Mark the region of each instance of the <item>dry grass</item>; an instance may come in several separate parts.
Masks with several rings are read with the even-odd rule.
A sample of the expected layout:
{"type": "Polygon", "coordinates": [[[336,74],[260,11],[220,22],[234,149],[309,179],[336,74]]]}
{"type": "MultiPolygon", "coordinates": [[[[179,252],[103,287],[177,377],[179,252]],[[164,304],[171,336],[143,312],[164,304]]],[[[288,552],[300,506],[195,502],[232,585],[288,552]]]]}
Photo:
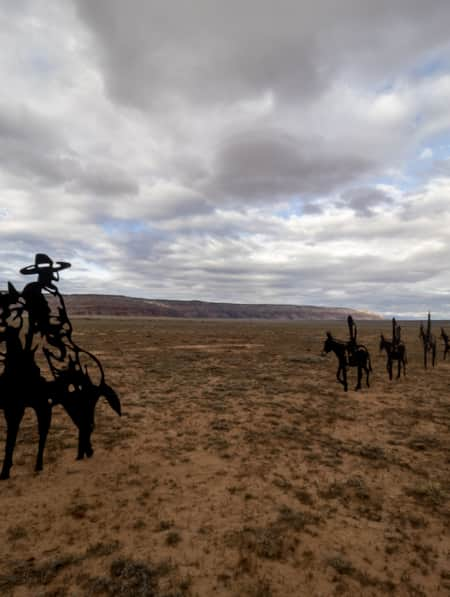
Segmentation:
{"type": "MultiPolygon", "coordinates": [[[[102,358],[109,383],[120,393],[124,414],[120,420],[101,400],[98,405],[93,459],[76,463],[76,431],[63,411],[56,407],[42,474],[32,473],[37,443],[36,422],[28,411],[21,428],[11,480],[0,483],[0,499],[4,523],[0,530],[0,594],[17,596],[112,595],[270,597],[290,595],[445,595],[450,589],[449,541],[450,363],[439,358],[437,369],[423,371],[416,324],[403,324],[402,331],[408,350],[408,377],[389,382],[378,344],[379,332],[389,333],[390,322],[360,323],[357,336],[370,348],[374,370],[371,389],[345,393],[335,380],[336,358],[320,356],[326,328],[345,338],[345,322],[235,322],[168,320],[75,319],[78,342],[102,358]]],[[[5,424],[1,421],[0,440],[4,439],[5,424]]],[[[357,382],[351,371],[351,388],[357,382]]]]}

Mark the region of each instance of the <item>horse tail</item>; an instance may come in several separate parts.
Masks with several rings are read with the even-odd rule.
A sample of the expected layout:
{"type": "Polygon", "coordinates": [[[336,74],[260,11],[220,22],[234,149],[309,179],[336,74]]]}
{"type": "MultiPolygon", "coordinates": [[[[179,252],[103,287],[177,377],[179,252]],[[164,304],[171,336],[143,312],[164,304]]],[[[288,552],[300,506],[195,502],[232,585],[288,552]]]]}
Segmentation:
{"type": "Polygon", "coordinates": [[[99,389],[100,395],[104,396],[111,407],[120,417],[121,415],[121,404],[117,394],[109,385],[104,382],[103,381],[99,389]]]}
{"type": "MultiPolygon", "coordinates": [[[[77,361],[79,362],[79,358],[80,354],[84,354],[88,356],[97,366],[100,373],[101,379],[100,385],[105,385],[105,375],[103,367],[99,359],[92,353],[85,349],[79,347],[73,343],[73,347],[76,353],[77,357],[77,361]]],[[[85,363],[83,372],[89,379],[90,377],[87,364],[85,363]]]]}

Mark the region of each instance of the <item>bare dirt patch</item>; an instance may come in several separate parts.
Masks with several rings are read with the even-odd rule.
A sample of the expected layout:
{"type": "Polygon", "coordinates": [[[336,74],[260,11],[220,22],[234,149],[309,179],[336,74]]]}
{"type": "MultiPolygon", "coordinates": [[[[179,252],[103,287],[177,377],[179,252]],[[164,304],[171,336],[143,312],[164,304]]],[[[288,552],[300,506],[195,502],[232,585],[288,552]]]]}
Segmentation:
{"type": "MultiPolygon", "coordinates": [[[[408,349],[408,377],[389,382],[378,344],[379,332],[389,333],[390,322],[363,323],[358,325],[358,337],[370,349],[374,371],[371,388],[345,393],[335,380],[335,356],[320,357],[326,328],[345,338],[345,322],[259,322],[95,319],[76,319],[75,328],[83,346],[102,356],[108,381],[120,393],[124,416],[119,420],[103,401],[99,401],[93,459],[75,462],[77,433],[63,411],[56,407],[42,474],[32,473],[37,443],[36,421],[28,411],[21,428],[11,480],[0,483],[0,594],[18,596],[115,595],[267,597],[293,595],[446,595],[450,590],[450,508],[450,362],[443,362],[440,352],[437,368],[423,371],[416,324],[403,324],[402,334],[408,349]]],[[[350,372],[350,388],[356,384],[355,373],[350,372]]],[[[6,425],[0,421],[2,447],[6,425]]]]}

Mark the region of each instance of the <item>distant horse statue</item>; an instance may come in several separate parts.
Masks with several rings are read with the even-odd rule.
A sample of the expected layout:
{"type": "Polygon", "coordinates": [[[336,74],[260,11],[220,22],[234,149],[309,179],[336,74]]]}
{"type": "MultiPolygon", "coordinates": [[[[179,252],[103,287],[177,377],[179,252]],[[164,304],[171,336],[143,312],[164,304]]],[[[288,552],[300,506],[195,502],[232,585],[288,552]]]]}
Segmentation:
{"type": "Polygon", "coordinates": [[[445,361],[446,357],[446,356],[450,349],[450,341],[449,337],[445,331],[443,327],[441,327],[441,338],[443,339],[444,343],[444,349],[443,358],[445,361]]]}
{"type": "Polygon", "coordinates": [[[424,367],[427,368],[427,357],[428,353],[431,353],[432,361],[432,367],[436,366],[435,365],[436,351],[436,340],[435,336],[431,332],[431,316],[429,312],[428,314],[427,329],[425,333],[422,322],[420,325],[420,331],[419,336],[421,339],[423,344],[424,358],[424,367]]]}
{"type": "Polygon", "coordinates": [[[326,337],[323,348],[324,353],[334,352],[338,360],[338,368],[336,374],[337,381],[344,386],[344,390],[348,392],[347,373],[347,367],[357,367],[357,383],[355,390],[361,389],[362,374],[364,370],[366,374],[366,383],[369,388],[369,375],[372,370],[370,356],[366,347],[356,342],[357,333],[357,329],[352,317],[349,315],[347,320],[349,329],[350,341],[341,341],[334,338],[330,332],[326,332],[326,337]]]}
{"type": "Polygon", "coordinates": [[[401,340],[401,327],[396,324],[395,317],[392,320],[392,340],[390,341],[386,340],[383,334],[380,335],[380,351],[385,349],[387,356],[387,370],[389,375],[389,379],[392,380],[393,361],[397,361],[398,365],[397,379],[400,378],[402,368],[404,376],[406,375],[406,365],[407,361],[406,352],[406,348],[404,344],[401,340]]]}

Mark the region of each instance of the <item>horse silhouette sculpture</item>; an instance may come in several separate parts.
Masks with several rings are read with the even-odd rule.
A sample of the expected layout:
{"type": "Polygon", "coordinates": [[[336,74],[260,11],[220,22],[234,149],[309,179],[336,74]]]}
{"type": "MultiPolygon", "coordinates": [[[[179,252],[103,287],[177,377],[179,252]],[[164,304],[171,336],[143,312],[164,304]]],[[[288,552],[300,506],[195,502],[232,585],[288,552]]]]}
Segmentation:
{"type": "Polygon", "coordinates": [[[441,327],[441,337],[444,343],[444,349],[443,358],[445,361],[448,351],[449,353],[450,347],[450,341],[449,337],[445,331],[443,327],[441,327]]]}
{"type": "Polygon", "coordinates": [[[392,341],[386,340],[383,334],[380,335],[380,346],[379,344],[380,351],[385,350],[387,355],[387,369],[390,381],[392,380],[393,374],[393,362],[397,360],[398,366],[397,375],[397,379],[400,378],[402,368],[404,376],[406,375],[406,362],[407,364],[406,348],[404,344],[401,340],[401,328],[396,323],[395,317],[392,320],[392,341]]]}
{"type": "Polygon", "coordinates": [[[435,336],[431,332],[431,317],[429,312],[428,315],[427,328],[426,333],[422,323],[420,325],[420,329],[419,336],[421,339],[423,344],[424,360],[424,367],[427,368],[427,359],[428,353],[431,353],[432,367],[436,366],[435,365],[436,353],[436,340],[435,336]]]}
{"type": "Polygon", "coordinates": [[[326,337],[323,348],[324,353],[334,352],[338,360],[338,368],[336,374],[337,381],[344,386],[344,390],[348,392],[347,369],[350,367],[357,367],[357,383],[355,390],[361,389],[361,385],[363,370],[366,374],[366,383],[369,388],[369,375],[372,370],[370,356],[366,346],[356,343],[357,329],[352,317],[348,316],[347,320],[349,329],[350,337],[350,341],[341,341],[334,338],[330,332],[326,332],[326,337]]]}
{"type": "Polygon", "coordinates": [[[37,274],[38,280],[27,285],[21,294],[9,283],[7,293],[0,294],[0,406],[4,411],[7,424],[7,435],[4,461],[0,478],[5,479],[9,477],[18,429],[26,407],[32,407],[37,414],[39,433],[39,448],[35,470],[42,470],[44,448],[51,420],[52,407],[61,404],[79,430],[77,459],[92,456],[93,451],[90,439],[94,426],[95,405],[100,397],[104,396],[111,407],[120,415],[121,411],[120,401],[114,390],[106,383],[103,369],[100,362],[94,355],[78,346],[72,339],[72,327],[66,311],[63,299],[53,281],[60,279],[57,272],[71,266],[66,262],[55,263],[46,255],[37,253],[34,264],[20,270],[24,275],[37,274]]]}

